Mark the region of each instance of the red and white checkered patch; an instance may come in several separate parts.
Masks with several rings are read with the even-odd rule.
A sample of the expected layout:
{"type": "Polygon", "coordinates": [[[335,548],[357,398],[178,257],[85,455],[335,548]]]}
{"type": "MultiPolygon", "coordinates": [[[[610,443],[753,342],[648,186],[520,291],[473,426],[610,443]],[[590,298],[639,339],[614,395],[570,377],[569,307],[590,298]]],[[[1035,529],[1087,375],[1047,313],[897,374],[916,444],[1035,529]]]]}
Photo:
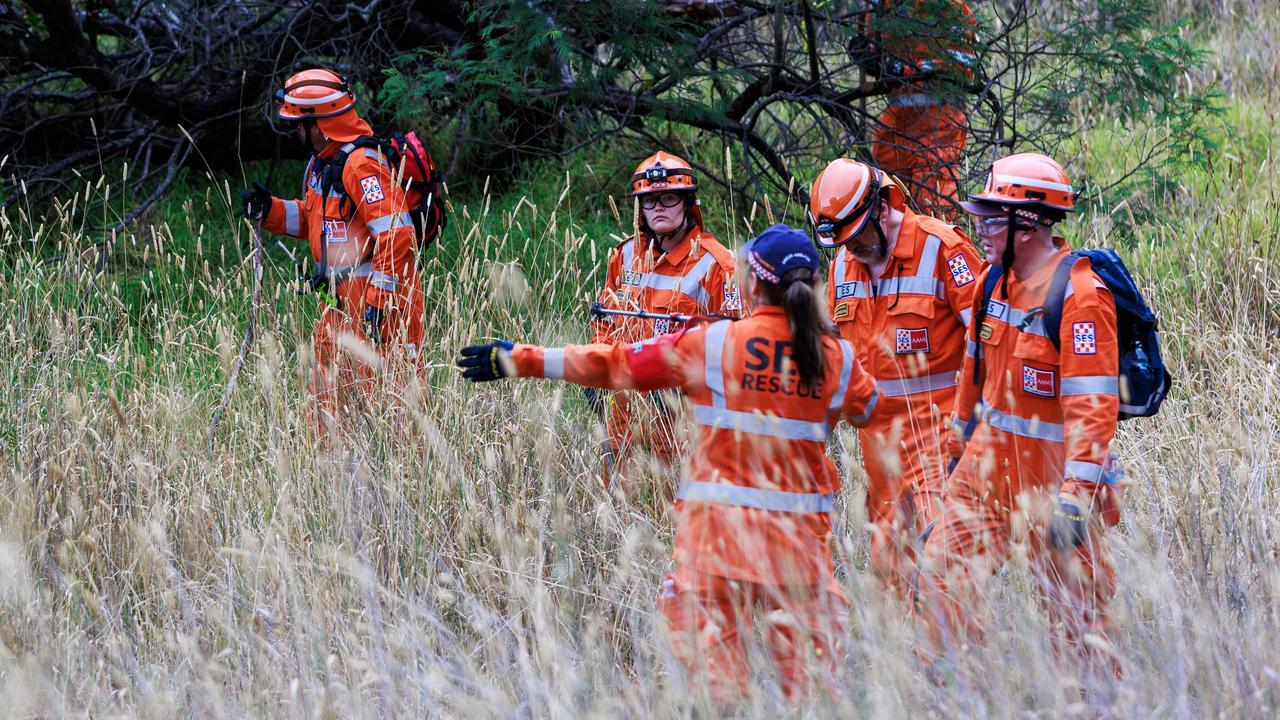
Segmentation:
{"type": "Polygon", "coordinates": [[[957,255],[947,260],[948,267],[957,287],[962,287],[974,281],[974,277],[968,264],[967,261],[963,255],[957,255]]]}
{"type": "Polygon", "coordinates": [[[1074,353],[1080,355],[1089,355],[1096,354],[1096,343],[1095,322],[1075,322],[1072,327],[1073,331],[1073,343],[1074,353]]]}
{"type": "Polygon", "coordinates": [[[1043,397],[1053,397],[1056,393],[1055,372],[1051,370],[1042,370],[1024,365],[1023,370],[1023,386],[1024,392],[1043,397]]]}
{"type": "Polygon", "coordinates": [[[918,352],[929,352],[928,328],[898,328],[896,332],[895,350],[897,354],[906,354],[918,352]]]}
{"type": "Polygon", "coordinates": [[[362,189],[365,204],[371,204],[379,202],[383,200],[385,196],[378,180],[375,176],[368,176],[360,180],[360,184],[362,189]]]}

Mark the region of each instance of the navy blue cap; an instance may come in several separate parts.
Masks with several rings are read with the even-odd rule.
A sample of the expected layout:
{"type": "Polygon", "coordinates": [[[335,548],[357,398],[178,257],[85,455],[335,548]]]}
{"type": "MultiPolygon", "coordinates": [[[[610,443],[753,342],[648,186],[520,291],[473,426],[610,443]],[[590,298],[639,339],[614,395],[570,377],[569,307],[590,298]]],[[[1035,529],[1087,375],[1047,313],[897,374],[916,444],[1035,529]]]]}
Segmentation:
{"type": "Polygon", "coordinates": [[[808,268],[815,276],[819,269],[819,258],[808,233],[790,227],[784,224],[776,224],[766,229],[746,244],[742,251],[754,275],[762,280],[775,284],[781,283],[781,279],[787,272],[799,268],[808,268]]]}

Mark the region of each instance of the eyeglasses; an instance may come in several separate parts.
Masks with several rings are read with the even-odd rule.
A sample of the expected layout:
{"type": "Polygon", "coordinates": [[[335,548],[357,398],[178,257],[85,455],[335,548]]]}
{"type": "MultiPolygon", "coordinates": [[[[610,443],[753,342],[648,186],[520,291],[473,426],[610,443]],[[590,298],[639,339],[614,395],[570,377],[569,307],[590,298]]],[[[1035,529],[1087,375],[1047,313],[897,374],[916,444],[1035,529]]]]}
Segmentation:
{"type": "Polygon", "coordinates": [[[641,207],[646,210],[654,209],[658,204],[665,208],[670,208],[674,207],[682,202],[682,198],[680,193],[672,192],[666,192],[658,194],[651,194],[645,195],[640,198],[641,207]]]}

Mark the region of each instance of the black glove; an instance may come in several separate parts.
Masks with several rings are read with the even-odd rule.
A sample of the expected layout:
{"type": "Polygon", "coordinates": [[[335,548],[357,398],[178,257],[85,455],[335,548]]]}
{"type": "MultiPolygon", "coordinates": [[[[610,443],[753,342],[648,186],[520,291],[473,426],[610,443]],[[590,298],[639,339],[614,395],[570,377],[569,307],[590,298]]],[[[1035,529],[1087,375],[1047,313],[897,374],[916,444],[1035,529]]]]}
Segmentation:
{"type": "Polygon", "coordinates": [[[512,343],[507,341],[496,341],[488,344],[466,346],[461,351],[461,356],[455,364],[463,370],[463,377],[473,382],[489,382],[512,376],[509,354],[514,347],[512,343]]]}
{"type": "Polygon", "coordinates": [[[366,337],[376,346],[383,344],[380,327],[384,311],[371,305],[366,307],[363,315],[362,322],[363,330],[366,337]]]}
{"type": "Polygon", "coordinates": [[[266,215],[270,208],[273,196],[269,190],[259,182],[254,181],[252,188],[239,191],[243,203],[242,212],[243,217],[255,221],[261,221],[266,215]]]}
{"type": "Polygon", "coordinates": [[[1083,544],[1087,538],[1088,516],[1080,507],[1075,499],[1060,496],[1052,521],[1049,538],[1051,546],[1060,550],[1071,550],[1083,544]]]}

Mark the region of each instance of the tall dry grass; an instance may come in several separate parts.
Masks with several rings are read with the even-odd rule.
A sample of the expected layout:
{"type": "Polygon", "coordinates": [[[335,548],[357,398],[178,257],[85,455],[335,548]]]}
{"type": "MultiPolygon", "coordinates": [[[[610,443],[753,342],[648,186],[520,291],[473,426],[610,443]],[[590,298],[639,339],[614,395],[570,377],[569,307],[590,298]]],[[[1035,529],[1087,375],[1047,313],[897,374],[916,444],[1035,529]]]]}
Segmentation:
{"type": "MultiPolygon", "coordinates": [[[[598,484],[598,430],[575,390],[529,381],[482,388],[466,386],[446,367],[458,347],[479,337],[511,337],[551,344],[582,340],[584,319],[573,301],[591,294],[610,241],[567,211],[567,188],[553,204],[455,208],[450,243],[466,251],[427,263],[429,371],[421,388],[385,388],[385,401],[361,416],[343,446],[317,451],[304,387],[311,300],[295,298],[275,271],[259,337],[212,454],[204,436],[238,340],[252,278],[244,227],[231,219],[218,192],[192,200],[228,217],[183,246],[166,225],[120,244],[118,261],[140,267],[142,288],[98,276],[74,254],[55,262],[19,261],[0,290],[0,322],[9,357],[0,364],[0,438],[0,716],[264,716],[625,717],[717,715],[671,662],[652,608],[659,580],[669,568],[670,521],[661,498],[674,479],[653,473],[626,494],[598,484]]],[[[841,698],[788,709],[760,663],[757,696],[732,711],[741,717],[968,716],[1272,717],[1280,704],[1280,428],[1280,244],[1275,115],[1264,103],[1238,102],[1225,119],[1224,154],[1209,171],[1187,176],[1172,195],[1090,213],[1065,228],[1084,244],[1113,244],[1122,234],[1134,238],[1123,249],[1160,311],[1178,387],[1157,418],[1123,424],[1117,442],[1131,477],[1123,523],[1113,534],[1117,566],[1116,647],[1127,669],[1122,681],[1080,692],[1077,670],[1056,661],[1023,564],[1015,561],[992,585],[986,646],[956,659],[946,684],[928,683],[912,651],[921,634],[904,609],[883,597],[867,571],[861,474],[853,434],[842,430],[831,444],[848,476],[836,526],[839,573],[853,607],[841,698]]],[[[4,242],[80,242],[80,228],[55,222],[34,228],[6,217],[4,242]]],[[[1090,173],[1103,179],[1130,153],[1122,128],[1093,137],[1090,173]]]]}

